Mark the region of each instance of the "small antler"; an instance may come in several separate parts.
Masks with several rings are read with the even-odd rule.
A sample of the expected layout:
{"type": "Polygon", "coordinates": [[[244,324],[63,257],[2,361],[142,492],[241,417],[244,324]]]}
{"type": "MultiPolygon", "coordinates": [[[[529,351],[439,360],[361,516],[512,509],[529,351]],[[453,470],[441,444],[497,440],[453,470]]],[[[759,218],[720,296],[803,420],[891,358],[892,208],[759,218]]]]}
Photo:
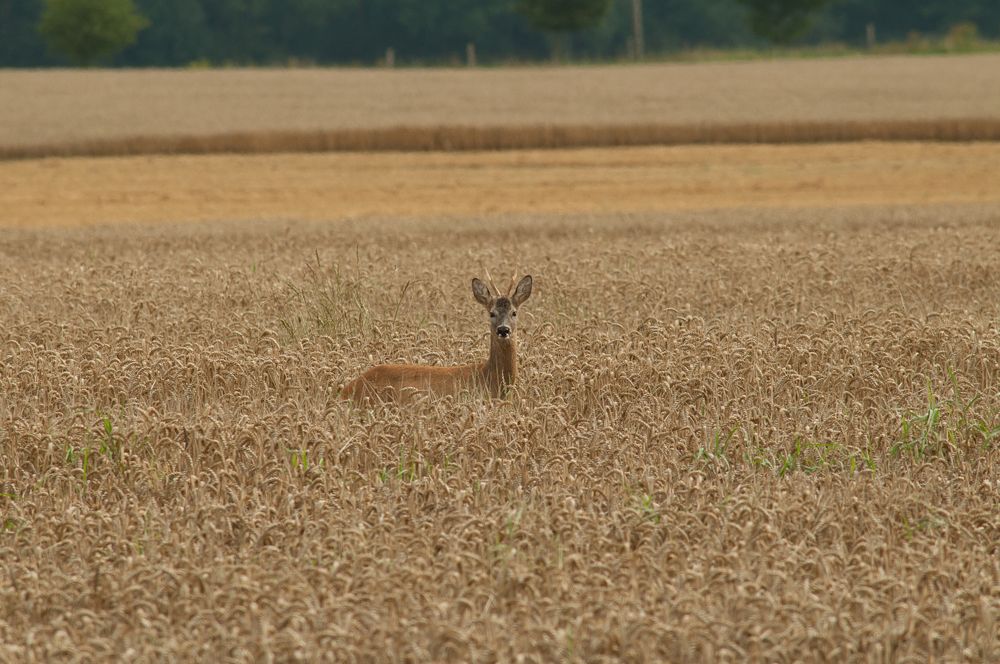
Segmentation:
{"type": "Polygon", "coordinates": [[[506,297],[510,297],[515,285],[517,273],[514,271],[511,276],[510,283],[507,290],[506,297]]]}
{"type": "Polygon", "coordinates": [[[493,280],[488,270],[484,266],[484,270],[490,287],[494,290],[495,297],[500,297],[500,292],[493,280]]]}

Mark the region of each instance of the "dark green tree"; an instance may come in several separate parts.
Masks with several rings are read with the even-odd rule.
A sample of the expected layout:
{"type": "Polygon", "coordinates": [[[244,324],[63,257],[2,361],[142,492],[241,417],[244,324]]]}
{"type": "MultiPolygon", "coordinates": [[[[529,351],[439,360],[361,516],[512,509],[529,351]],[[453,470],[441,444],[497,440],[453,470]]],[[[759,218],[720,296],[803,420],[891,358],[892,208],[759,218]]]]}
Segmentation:
{"type": "Polygon", "coordinates": [[[138,11],[149,20],[150,25],[141,32],[135,43],[114,58],[114,64],[129,66],[154,64],[158,66],[184,66],[194,61],[207,60],[211,54],[207,52],[206,44],[211,44],[213,36],[206,27],[202,0],[135,0],[138,11]]]}
{"type": "Polygon", "coordinates": [[[18,67],[47,65],[52,64],[52,59],[47,56],[45,45],[36,30],[44,6],[42,0],[0,0],[0,67],[18,67]]]}
{"type": "Polygon", "coordinates": [[[46,40],[50,48],[67,56],[77,64],[90,65],[100,58],[113,54],[134,42],[138,34],[149,22],[136,11],[132,0],[48,0],[39,25],[39,31],[46,40]]]}
{"type": "Polygon", "coordinates": [[[571,32],[596,25],[607,13],[611,5],[611,0],[519,0],[517,4],[517,11],[527,18],[534,26],[545,31],[558,32],[571,32]]]}
{"type": "Polygon", "coordinates": [[[607,15],[613,0],[518,0],[515,6],[517,12],[523,16],[536,28],[553,34],[553,58],[560,59],[568,44],[567,34],[597,25],[607,15]]]}
{"type": "Polygon", "coordinates": [[[817,12],[827,6],[833,0],[736,0],[749,10],[749,26],[754,33],[774,43],[783,44],[790,43],[806,34],[810,28],[817,12]]]}

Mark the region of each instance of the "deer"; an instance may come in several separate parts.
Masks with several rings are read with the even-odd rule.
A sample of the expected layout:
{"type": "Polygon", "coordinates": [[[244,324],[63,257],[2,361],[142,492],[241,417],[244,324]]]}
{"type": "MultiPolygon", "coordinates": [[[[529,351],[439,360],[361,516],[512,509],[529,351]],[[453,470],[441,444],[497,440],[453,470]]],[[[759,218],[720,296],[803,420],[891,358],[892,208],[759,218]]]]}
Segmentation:
{"type": "Polygon", "coordinates": [[[532,290],[532,276],[526,275],[515,284],[516,273],[511,276],[510,285],[502,295],[487,270],[486,275],[489,285],[477,278],[471,280],[474,299],[488,310],[490,326],[490,345],[488,358],[484,362],[448,367],[408,364],[382,364],[368,370],[342,388],[340,397],[358,404],[366,401],[403,402],[419,394],[427,394],[437,397],[467,392],[488,395],[493,399],[503,397],[517,379],[516,326],[518,308],[530,297],[532,290]]]}

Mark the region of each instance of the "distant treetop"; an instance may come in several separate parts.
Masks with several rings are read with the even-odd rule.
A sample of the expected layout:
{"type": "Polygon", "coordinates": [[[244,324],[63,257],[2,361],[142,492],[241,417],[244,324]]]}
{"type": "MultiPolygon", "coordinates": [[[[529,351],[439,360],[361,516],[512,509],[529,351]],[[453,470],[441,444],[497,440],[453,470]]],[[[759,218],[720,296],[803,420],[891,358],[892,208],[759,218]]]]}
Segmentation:
{"type": "Polygon", "coordinates": [[[45,9],[39,24],[39,31],[52,49],[67,56],[75,63],[86,66],[92,64],[99,59],[117,52],[136,41],[137,35],[148,23],[136,10],[132,0],[46,0],[45,9]]]}
{"type": "Polygon", "coordinates": [[[546,31],[574,31],[593,26],[600,22],[608,13],[611,6],[611,0],[518,0],[516,8],[533,26],[546,31]]]}
{"type": "Polygon", "coordinates": [[[748,24],[754,33],[774,43],[785,44],[793,42],[806,34],[814,21],[819,10],[830,4],[833,0],[736,0],[749,10],[748,24]]]}

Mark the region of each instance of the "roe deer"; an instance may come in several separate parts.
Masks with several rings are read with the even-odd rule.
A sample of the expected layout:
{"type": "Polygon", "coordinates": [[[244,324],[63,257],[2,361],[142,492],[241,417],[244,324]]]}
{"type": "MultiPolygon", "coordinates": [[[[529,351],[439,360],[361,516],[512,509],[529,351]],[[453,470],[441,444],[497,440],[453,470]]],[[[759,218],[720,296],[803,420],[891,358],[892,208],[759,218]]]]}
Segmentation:
{"type": "Polygon", "coordinates": [[[456,394],[466,391],[484,392],[495,398],[503,395],[508,387],[515,382],[517,375],[516,343],[515,339],[517,308],[530,297],[532,289],[532,276],[525,276],[515,285],[514,275],[505,294],[501,294],[487,271],[486,274],[490,287],[476,277],[471,281],[474,298],[488,310],[490,318],[490,353],[486,362],[452,367],[440,367],[408,364],[396,365],[380,365],[370,369],[344,387],[340,394],[341,398],[354,400],[358,404],[366,399],[392,401],[403,401],[412,393],[428,393],[439,396],[456,394]]]}

